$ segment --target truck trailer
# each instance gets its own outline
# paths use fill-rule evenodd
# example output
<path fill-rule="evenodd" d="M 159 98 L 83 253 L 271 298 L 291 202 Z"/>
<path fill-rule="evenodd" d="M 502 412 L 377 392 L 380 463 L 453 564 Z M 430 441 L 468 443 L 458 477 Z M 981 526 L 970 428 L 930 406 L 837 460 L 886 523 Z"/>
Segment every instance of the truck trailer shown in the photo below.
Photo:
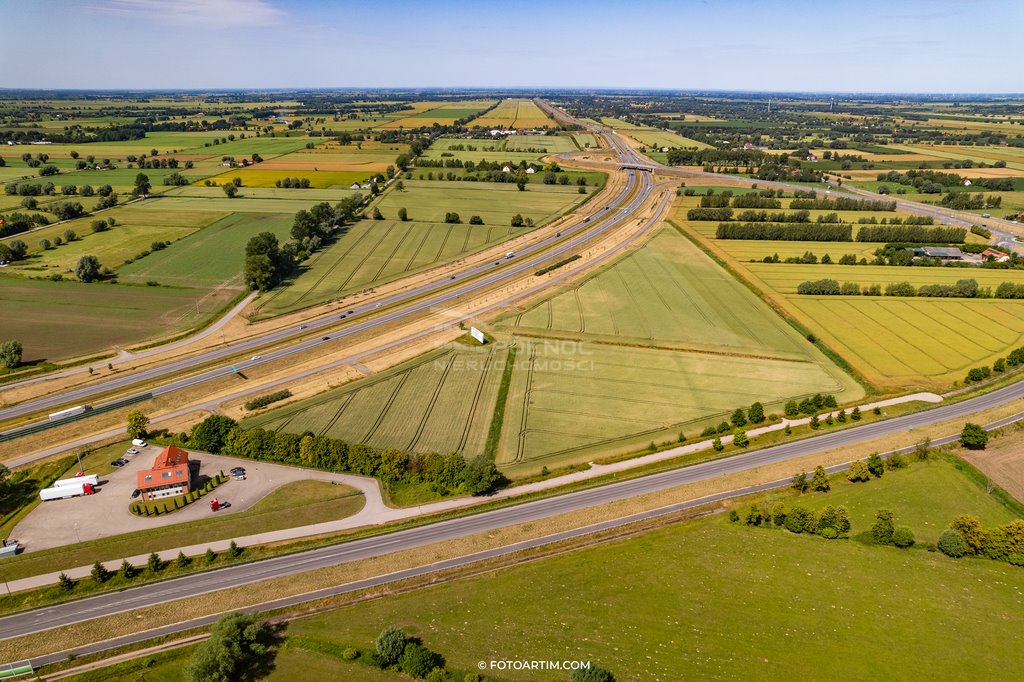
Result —
<path fill-rule="evenodd" d="M 57 480 L 52 485 L 52 487 L 62 487 L 72 485 L 78 485 L 84 483 L 94 486 L 98 485 L 99 479 L 98 475 L 92 474 L 94 475 L 86 475 L 70 478 Z"/>
<path fill-rule="evenodd" d="M 57 421 L 81 414 L 92 409 L 90 405 L 81 405 L 56 412 L 48 415 L 48 421 Z"/>
<path fill-rule="evenodd" d="M 69 485 L 47 488 L 40 491 L 40 500 L 45 501 L 75 497 L 85 495 L 90 495 L 94 493 L 94 488 L 92 484 L 86 483 L 80 483 L 76 485 Z"/>

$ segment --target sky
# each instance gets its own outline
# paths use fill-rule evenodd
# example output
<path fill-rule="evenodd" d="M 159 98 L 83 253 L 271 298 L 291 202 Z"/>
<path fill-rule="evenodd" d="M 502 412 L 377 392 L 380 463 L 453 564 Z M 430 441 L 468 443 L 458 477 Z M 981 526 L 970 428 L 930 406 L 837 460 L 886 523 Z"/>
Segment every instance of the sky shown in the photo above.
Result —
<path fill-rule="evenodd" d="M 0 88 L 79 89 L 431 88 L 435 87 L 673 89 L 826 92 L 1024 93 L 1024 74 L 1017 51 L 1024 18 L 1024 0 L 815 0 L 616 0 L 375 0 L 0 0 L 0 22 L 6 27 L 0 45 Z"/>

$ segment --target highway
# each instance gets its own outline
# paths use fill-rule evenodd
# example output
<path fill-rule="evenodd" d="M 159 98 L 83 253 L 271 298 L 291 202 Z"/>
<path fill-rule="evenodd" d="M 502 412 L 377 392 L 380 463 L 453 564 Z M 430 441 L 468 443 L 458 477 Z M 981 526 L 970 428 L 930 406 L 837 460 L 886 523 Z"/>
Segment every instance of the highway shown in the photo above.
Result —
<path fill-rule="evenodd" d="M 256 336 L 230 345 L 211 349 L 198 355 L 70 390 L 34 399 L 0 410 L 0 422 L 64 405 L 89 402 L 91 397 L 139 384 L 189 372 L 193 367 L 256 350 L 267 345 L 309 336 L 326 327 L 336 327 L 342 318 L 359 320 L 340 329 L 333 329 L 318 338 L 306 338 L 279 349 L 254 356 L 249 360 L 225 364 L 161 384 L 136 394 L 151 392 L 155 397 L 283 358 L 332 342 L 341 341 L 355 334 L 380 328 L 391 323 L 465 299 L 471 300 L 473 296 L 491 287 L 510 282 L 559 256 L 576 253 L 582 245 L 599 237 L 633 218 L 632 213 L 649 198 L 653 184 L 650 174 L 627 170 L 627 185 L 616 197 L 603 206 L 595 204 L 586 218 L 520 250 L 514 257 L 478 265 L 368 304 L 357 306 L 346 312 L 311 320 L 306 323 Z M 624 159 L 632 158 L 630 150 L 614 136 L 605 136 L 610 146 L 619 151 Z M 133 397 L 130 392 L 121 397 Z M 17 433 L 17 428 L 6 433 Z"/>
<path fill-rule="evenodd" d="M 976 412 L 1024 398 L 1024 382 L 1019 382 L 984 395 L 924 411 L 695 465 L 586 490 L 574 492 L 410 529 L 138 587 L 0 618 L 0 638 L 7 639 L 173 600 L 186 598 L 274 578 L 291 575 L 489 531 L 515 524 L 529 522 L 725 475 L 826 450 L 855 444 L 871 438 L 903 432 L 942 421 L 961 418 Z M 377 584 L 394 580 L 395 576 L 382 576 Z M 151 634 L 141 633 L 135 636 L 139 642 Z M 297 604 L 305 599 L 292 599 Z M 182 630 L 192 625 L 179 625 Z"/>

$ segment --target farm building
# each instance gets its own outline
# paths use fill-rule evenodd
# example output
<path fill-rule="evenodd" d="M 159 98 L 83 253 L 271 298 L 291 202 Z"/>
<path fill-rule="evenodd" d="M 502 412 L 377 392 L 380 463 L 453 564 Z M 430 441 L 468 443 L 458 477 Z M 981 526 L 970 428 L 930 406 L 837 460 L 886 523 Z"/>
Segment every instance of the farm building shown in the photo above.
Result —
<path fill-rule="evenodd" d="M 963 259 L 963 254 L 959 248 L 951 247 L 939 247 L 926 246 L 922 247 L 914 247 L 907 249 L 912 253 L 914 257 L 924 257 L 950 261 Z"/>
<path fill-rule="evenodd" d="M 991 248 L 988 248 L 979 254 L 982 259 L 992 258 L 997 262 L 1004 262 L 1009 261 L 1010 258 L 1008 254 Z"/>
<path fill-rule="evenodd" d="M 191 488 L 191 470 L 187 452 L 174 446 L 168 446 L 157 456 L 151 469 L 139 471 L 137 475 L 137 487 L 141 492 L 142 500 L 147 501 L 188 493 Z"/>

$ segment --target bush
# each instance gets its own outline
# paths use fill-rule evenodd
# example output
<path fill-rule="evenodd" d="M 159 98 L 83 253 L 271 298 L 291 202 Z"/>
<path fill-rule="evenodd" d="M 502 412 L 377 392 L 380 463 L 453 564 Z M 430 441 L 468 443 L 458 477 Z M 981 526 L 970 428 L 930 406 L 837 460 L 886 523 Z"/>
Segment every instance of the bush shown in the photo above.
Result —
<path fill-rule="evenodd" d="M 828 492 L 830 489 L 830 483 L 823 467 L 819 465 L 815 469 L 810 484 L 810 486 L 813 490 L 821 492 Z"/>
<path fill-rule="evenodd" d="M 868 458 L 866 463 L 869 472 L 876 477 L 880 477 L 883 475 L 885 467 L 885 463 L 877 452 L 871 454 Z"/>
<path fill-rule="evenodd" d="M 970 549 L 964 537 L 959 531 L 952 529 L 946 529 L 940 534 L 937 545 L 939 551 L 948 556 L 955 558 L 960 558 L 969 553 Z"/>
<path fill-rule="evenodd" d="M 615 682 L 615 678 L 613 674 L 595 663 L 588 661 L 586 668 L 581 668 L 573 671 L 569 678 L 569 682 Z"/>
<path fill-rule="evenodd" d="M 738 522 L 740 519 L 738 512 L 734 509 L 730 511 L 728 515 L 730 522 Z"/>
<path fill-rule="evenodd" d="M 961 443 L 965 448 L 975 450 L 985 450 L 988 439 L 988 434 L 982 426 L 974 423 L 966 423 L 961 434 Z"/>
<path fill-rule="evenodd" d="M 912 530 L 904 525 L 895 530 L 892 541 L 895 546 L 901 548 L 908 548 L 914 545 L 915 541 L 914 535 Z"/>
<path fill-rule="evenodd" d="M 880 509 L 876 514 L 876 520 L 871 531 L 873 539 L 876 543 L 885 545 L 894 543 L 894 516 L 892 512 L 885 509 Z"/>
<path fill-rule="evenodd" d="M 403 655 L 409 640 L 408 636 L 402 630 L 395 626 L 390 626 L 382 631 L 376 640 L 375 645 L 376 652 L 383 662 L 387 665 L 395 665 Z"/>
<path fill-rule="evenodd" d="M 784 527 L 791 532 L 799 534 L 806 531 L 813 532 L 813 515 L 806 509 L 798 506 L 792 508 L 786 516 L 784 523 Z"/>
<path fill-rule="evenodd" d="M 871 473 L 866 463 L 861 460 L 856 460 L 851 465 L 847 475 L 848 480 L 852 482 L 865 482 L 869 480 Z"/>
<path fill-rule="evenodd" d="M 399 660 L 399 667 L 405 673 L 417 678 L 425 678 L 433 670 L 444 666 L 444 658 L 420 644 L 415 642 L 409 642 L 405 646 Z"/>
<path fill-rule="evenodd" d="M 101 562 L 96 561 L 91 571 L 91 575 L 94 581 L 101 584 L 109 580 L 112 574 Z"/>
<path fill-rule="evenodd" d="M 360 652 L 357 649 L 350 647 L 343 649 L 341 656 L 343 660 L 355 660 L 360 656 Z"/>

